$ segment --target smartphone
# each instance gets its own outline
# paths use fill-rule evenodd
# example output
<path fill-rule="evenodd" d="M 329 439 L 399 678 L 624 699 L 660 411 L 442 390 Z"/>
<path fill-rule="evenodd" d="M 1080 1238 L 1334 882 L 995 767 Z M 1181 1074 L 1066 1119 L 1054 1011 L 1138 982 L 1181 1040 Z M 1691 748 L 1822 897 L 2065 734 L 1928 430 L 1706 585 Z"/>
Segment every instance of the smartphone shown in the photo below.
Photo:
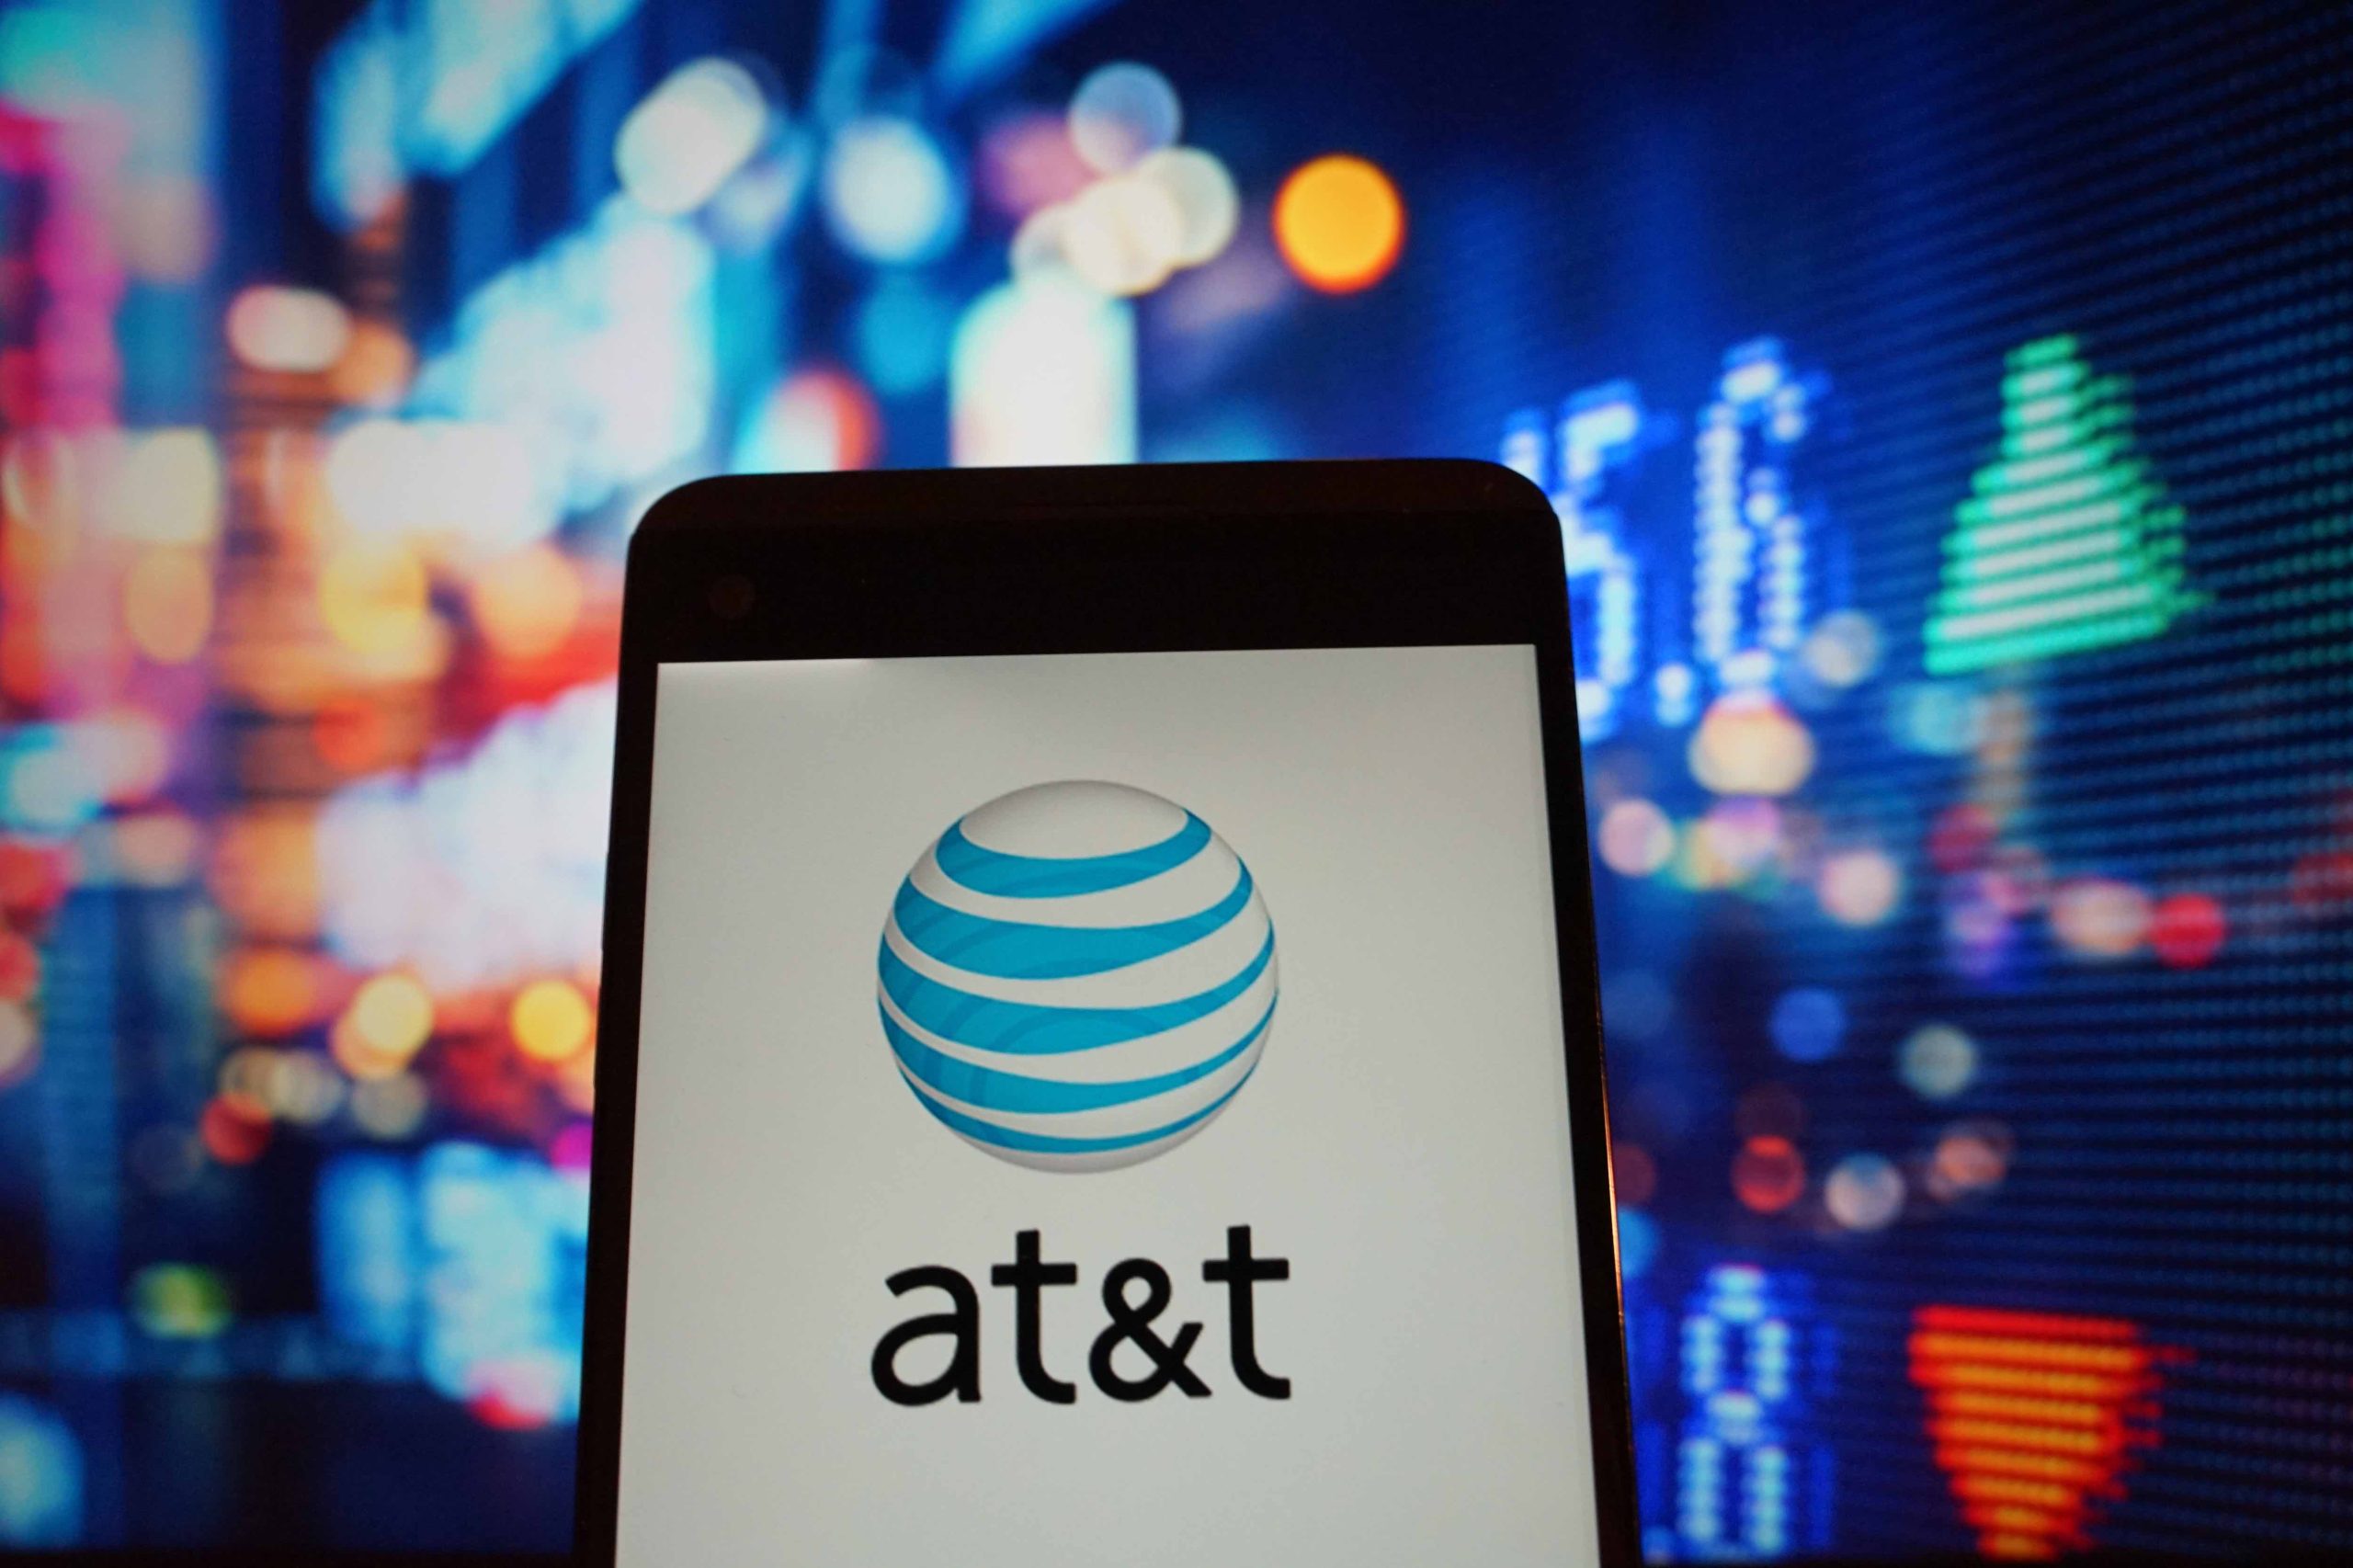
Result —
<path fill-rule="evenodd" d="M 1638 1551 L 1571 652 L 1558 525 L 1540 493 L 1499 466 L 1419 460 L 719 478 L 672 492 L 640 526 L 628 560 L 597 1076 L 575 1560 L 636 1568 L 946 1562 L 968 1568 L 1634 1564 Z"/>

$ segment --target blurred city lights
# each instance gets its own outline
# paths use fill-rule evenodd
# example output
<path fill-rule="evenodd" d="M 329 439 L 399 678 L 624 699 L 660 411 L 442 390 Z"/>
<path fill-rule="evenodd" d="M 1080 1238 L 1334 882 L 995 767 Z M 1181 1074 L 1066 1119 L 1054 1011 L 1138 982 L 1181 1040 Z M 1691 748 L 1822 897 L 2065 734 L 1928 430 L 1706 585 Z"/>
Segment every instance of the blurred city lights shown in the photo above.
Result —
<path fill-rule="evenodd" d="M 225 322 L 230 348 L 242 362 L 257 369 L 296 373 L 320 373 L 331 369 L 344 352 L 351 333 L 351 321 L 344 306 L 331 296 L 310 290 L 258 284 L 244 290 L 232 300 Z"/>
<path fill-rule="evenodd" d="M 904 266 L 930 260 L 944 252 L 961 234 L 967 200 L 960 179 L 938 141 L 915 121 L 895 116 L 868 115 L 851 120 L 835 131 L 824 154 L 819 183 L 827 223 L 836 242 L 856 256 L 881 265 Z"/>
<path fill-rule="evenodd" d="M 365 1133 L 382 1141 L 398 1142 L 413 1136 L 422 1124 L 431 1103 L 425 1085 L 413 1074 L 396 1072 L 385 1076 L 365 1079 L 354 1086 L 349 1102 L 352 1119 Z"/>
<path fill-rule="evenodd" d="M 344 1065 L 357 1076 L 384 1076 L 404 1065 L 428 1040 L 434 1025 L 433 999 L 414 976 L 400 971 L 377 975 L 360 984 L 342 1019 L 360 1061 L 344 1060 Z M 347 1054 L 339 1050 L 339 1061 Z"/>
<path fill-rule="evenodd" d="M 1898 1218 L 1904 1207 L 1906 1187 L 1902 1174 L 1893 1163 L 1878 1154 L 1859 1153 L 1846 1157 L 1834 1165 L 1824 1184 L 1824 1205 L 1833 1220 L 1850 1231 L 1870 1232 L 1883 1229 Z"/>
<path fill-rule="evenodd" d="M 2006 1178 L 2016 1142 L 2007 1129 L 1999 1123 L 1981 1119 L 1954 1123 L 1938 1139 L 1929 1170 L 1929 1183 L 1937 1197 L 1949 1199 L 1991 1189 Z"/>
<path fill-rule="evenodd" d="M 2153 915 L 2152 903 L 2143 890 L 2111 878 L 2086 877 L 2063 881 L 2052 892 L 2051 927 L 2065 950 L 2093 960 L 2118 960 L 2136 952 L 2149 936 Z"/>
<path fill-rule="evenodd" d="M 40 952 L 31 941 L 16 932 L 0 930 L 0 1001 L 21 1003 L 29 1000 L 39 984 L 41 967 Z"/>
<path fill-rule="evenodd" d="M 982 193 L 998 211 L 1017 218 L 1074 197 L 1092 179 L 1093 172 L 1073 146 L 1065 116 L 1033 110 L 1010 115 L 988 128 L 981 141 L 978 167 Z"/>
<path fill-rule="evenodd" d="M 1185 218 L 1173 194 L 1165 187 L 1134 175 L 1097 181 L 1065 210 L 1058 235 L 1062 257 L 1078 279 L 1108 295 L 1137 295 L 1157 288 L 1175 267 L 1185 235 Z"/>
<path fill-rule="evenodd" d="M 212 577 L 209 561 L 198 552 L 182 548 L 157 545 L 140 550 L 123 581 L 123 621 L 132 645 L 143 655 L 160 664 L 174 665 L 192 661 L 204 648 L 211 628 L 213 609 Z"/>
<path fill-rule="evenodd" d="M 425 568 L 413 551 L 398 543 L 372 542 L 349 544 L 329 555 L 319 574 L 318 599 L 321 617 L 328 631 L 346 647 L 361 654 L 392 654 L 415 648 L 428 630 L 427 599 L 429 585 Z"/>
<path fill-rule="evenodd" d="M 1939 870 L 1956 874 L 1975 866 L 1992 846 L 1999 827 L 1985 808 L 1973 802 L 1961 802 L 1948 808 L 1938 816 L 1929 832 L 1927 846 L 1930 860 Z"/>
<path fill-rule="evenodd" d="M 233 1166 L 249 1165 L 265 1153 L 271 1141 L 271 1127 L 266 1114 L 257 1108 L 245 1106 L 225 1096 L 217 1096 L 207 1104 L 199 1118 L 199 1134 L 206 1153 L 219 1164 Z"/>
<path fill-rule="evenodd" d="M 1621 1205 L 1618 1211 L 1619 1263 L 1622 1277 L 1630 1279 L 1640 1278 L 1647 1274 L 1659 1251 L 1659 1230 L 1654 1221 L 1637 1209 Z"/>
<path fill-rule="evenodd" d="M 1233 240 L 1239 222 L 1240 203 L 1233 179 L 1222 162 L 1210 153 L 1192 147 L 1164 147 L 1142 159 L 1135 169 L 1136 178 L 1167 193 L 1180 217 L 1179 237 L 1172 258 L 1176 267 L 1198 267 L 1218 256 Z"/>
<path fill-rule="evenodd" d="M 411 342 L 398 328 L 381 322 L 363 320 L 354 322 L 347 347 L 328 373 L 330 392 L 342 403 L 375 408 L 392 406 L 405 394 L 415 369 L 415 351 Z"/>
<path fill-rule="evenodd" d="M 40 1041 L 39 1031 L 32 1014 L 20 999 L 0 999 L 0 1088 L 6 1088 L 28 1076 L 36 1063 Z"/>
<path fill-rule="evenodd" d="M 704 205 L 757 150 L 768 132 L 767 100 L 751 72 L 731 60 L 709 57 L 679 67 L 651 92 L 624 119 L 614 145 L 615 166 L 624 191 L 647 210 L 665 217 L 688 213 Z"/>
<path fill-rule="evenodd" d="M 1715 794 L 1779 796 L 1793 792 L 1813 774 L 1816 753 L 1811 733 L 1783 705 L 1765 692 L 1731 693 L 1711 704 L 1688 746 L 1692 777 Z"/>
<path fill-rule="evenodd" d="M 1835 993 L 1817 987 L 1799 987 L 1785 993 L 1776 1001 L 1768 1019 L 1768 1031 L 1777 1048 L 1788 1058 L 1802 1062 L 1818 1062 L 1835 1055 L 1842 1044 L 1847 1026 L 1845 1010 Z"/>
<path fill-rule="evenodd" d="M 1947 1100 L 1961 1095 L 1975 1081 L 1979 1067 L 1979 1052 L 1975 1042 L 1961 1029 L 1943 1023 L 1929 1023 L 1915 1029 L 1899 1045 L 1896 1066 L 1899 1078 L 1916 1094 L 1930 1100 Z"/>
<path fill-rule="evenodd" d="M 602 682 L 574 690 L 543 707 L 520 708 L 502 717 L 468 754 L 438 760 L 418 772 L 362 778 L 335 792 L 319 815 L 317 872 L 328 947 L 343 961 L 362 969 L 412 968 L 437 991 L 459 989 L 574 970 L 597 953 L 613 731 L 613 687 Z"/>
<path fill-rule="evenodd" d="M 23 1549 L 68 1548 L 82 1542 L 85 1483 L 82 1453 L 70 1426 L 56 1412 L 20 1394 L 0 1390 L 0 1545 Z"/>
<path fill-rule="evenodd" d="M 1656 804 L 1643 798 L 1631 798 L 1613 803 L 1603 812 L 1597 833 L 1599 853 L 1605 864 L 1620 875 L 1647 878 L 1665 867 L 1673 858 L 1677 839 L 1673 823 Z"/>
<path fill-rule="evenodd" d="M 195 1339 L 215 1336 L 227 1326 L 233 1312 L 226 1283 L 214 1269 L 184 1264 L 169 1263 L 148 1266 L 131 1278 L 129 1290 L 131 1315 L 144 1333 L 161 1338 Z"/>
<path fill-rule="evenodd" d="M 1903 892 L 1904 877 L 1894 860 L 1876 848 L 1852 848 L 1833 853 L 1824 858 L 1816 879 L 1816 895 L 1824 913 L 1842 925 L 1869 927 L 1885 920 L 1894 912 Z"/>
<path fill-rule="evenodd" d="M 2152 913 L 2148 934 L 2150 945 L 2165 966 L 2176 969 L 2201 968 L 2211 962 L 2224 944 L 2229 924 L 2220 903 L 2210 895 L 2191 892 L 2176 893 L 2158 901 Z"/>
<path fill-rule="evenodd" d="M 1733 1159 L 1732 1186 L 1739 1203 L 1756 1212 L 1768 1214 L 1786 1210 L 1801 1198 L 1805 1190 L 1806 1175 L 1803 1158 L 1786 1137 L 1768 1135 L 1747 1138 Z"/>
<path fill-rule="evenodd" d="M 959 466 L 1125 462 L 1136 459 L 1135 329 L 1130 307 L 1050 271 L 992 289 L 973 302 L 958 327 L 950 359 L 951 451 Z"/>
<path fill-rule="evenodd" d="M 1824 687 L 1842 690 L 1861 684 L 1877 671 L 1882 649 L 1877 624 L 1859 610 L 1836 610 L 1824 617 L 1801 645 L 1799 657 L 1805 670 Z"/>
<path fill-rule="evenodd" d="M 1071 99 L 1068 111 L 1069 140 L 1080 157 L 1099 174 L 1119 174 L 1135 165 L 1148 154 L 1174 144 L 1181 131 L 1182 113 L 1177 93 L 1164 75 L 1148 66 L 1133 62 L 1115 62 L 1098 67 L 1084 79 Z"/>
<path fill-rule="evenodd" d="M 577 989 L 561 979 L 543 979 L 528 985 L 516 996 L 510 1010 L 510 1029 L 518 1049 L 528 1057 L 538 1062 L 561 1062 L 587 1047 L 595 1028 L 595 1011 Z"/>
<path fill-rule="evenodd" d="M 1326 292 L 1351 292 L 1370 287 L 1386 276 L 1399 257 L 1404 236 L 1404 208 L 1394 186 L 1380 168 L 1360 157 L 1332 153 L 1313 160 L 1293 171 L 1279 189 L 1273 209 L 1273 229 L 1279 250 L 1294 273 L 1312 287 Z"/>
<path fill-rule="evenodd" d="M 579 226 L 484 282 L 460 304 L 449 340 L 419 368 L 408 403 L 415 416 L 501 430 L 514 442 L 532 484 L 527 504 L 506 506 L 472 496 L 454 513 L 468 535 L 493 548 L 517 546 L 548 534 L 562 513 L 594 507 L 698 449 L 708 438 L 719 370 L 711 244 L 691 223 L 650 214 L 624 195 L 615 195 Z M 442 454 L 441 472 L 463 472 L 481 454 Z"/>
<path fill-rule="evenodd" d="M 1983 723 L 1982 703 L 1972 688 L 1957 683 L 1921 682 L 1895 687 L 1889 695 L 1889 722 L 1892 738 L 1906 750 L 1935 756 L 1964 756 L 1977 744 Z"/>
<path fill-rule="evenodd" d="M 948 296 L 913 276 L 894 273 L 881 278 L 858 310 L 851 330 L 858 360 L 878 392 L 887 397 L 909 394 L 938 383 L 945 373 L 949 347 L 955 324 L 955 305 Z"/>
<path fill-rule="evenodd" d="M 738 472 L 837 472 L 870 467 L 879 456 L 881 436 L 881 415 L 864 387 L 847 373 L 826 368 L 811 368 L 788 373 L 750 412 L 736 444 L 733 465 Z"/>
<path fill-rule="evenodd" d="M 468 597 L 474 620 L 490 646 L 504 658 L 527 659 L 546 655 L 563 644 L 580 620 L 585 594 L 577 566 L 557 548 L 544 543 L 483 563 L 469 584 Z"/>
<path fill-rule="evenodd" d="M 1711 806 L 1688 835 L 1694 847 L 1704 852 L 1712 878 L 1726 882 L 1741 882 L 1754 877 L 1775 858 L 1781 846 L 1781 817 L 1779 808 L 1770 801 L 1745 797 L 1721 801 Z"/>
<path fill-rule="evenodd" d="M 222 496 L 222 472 L 217 445 L 209 431 L 192 428 L 165 428 L 127 438 L 118 476 L 113 523 L 116 533 L 157 544 L 199 545 L 211 541 L 219 533 Z"/>

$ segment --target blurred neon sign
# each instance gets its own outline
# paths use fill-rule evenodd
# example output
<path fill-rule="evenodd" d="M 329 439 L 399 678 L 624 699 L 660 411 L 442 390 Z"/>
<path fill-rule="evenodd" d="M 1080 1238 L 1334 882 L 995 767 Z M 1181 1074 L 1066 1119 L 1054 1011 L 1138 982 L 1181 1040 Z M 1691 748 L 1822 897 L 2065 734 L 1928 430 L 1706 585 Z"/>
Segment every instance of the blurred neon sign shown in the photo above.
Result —
<path fill-rule="evenodd" d="M 642 0 L 375 0 L 323 54 L 314 77 L 313 202 L 324 218 L 339 227 L 356 228 L 381 215 L 411 172 L 447 176 L 461 172 L 546 92 L 566 66 L 627 18 Z"/>
<path fill-rule="evenodd" d="M 1837 606 L 1817 562 L 1823 522 L 1792 472 L 1799 451 L 1814 428 L 1825 379 L 1796 372 L 1779 342 L 1761 337 L 1727 352 L 1713 399 L 1698 415 L 1693 441 L 1692 543 L 1688 618 L 1676 611 L 1677 566 L 1648 551 L 1643 540 L 1664 537 L 1661 530 L 1630 525 L 1630 484 L 1640 460 L 1672 438 L 1676 421 L 1647 410 L 1632 383 L 1616 380 L 1573 394 L 1555 421 L 1534 410 L 1517 414 L 1507 425 L 1501 460 L 1547 490 L 1562 525 L 1575 636 L 1581 730 L 1589 740 L 1613 733 L 1637 704 L 1648 650 L 1650 716 L 1673 728 L 1693 722 L 1709 692 L 1763 696 L 1778 689 L 1811 619 Z"/>
<path fill-rule="evenodd" d="M 1797 1375 L 1805 1302 L 1794 1299 L 1803 1281 L 1745 1265 L 1719 1265 L 1709 1271 L 1681 1320 L 1680 1385 L 1689 1404 L 1675 1455 L 1673 1537 L 1681 1552 L 1706 1561 L 1779 1557 L 1814 1541 L 1807 1491 L 1826 1482 L 1811 1449 L 1796 1441 L 1804 1404 Z"/>

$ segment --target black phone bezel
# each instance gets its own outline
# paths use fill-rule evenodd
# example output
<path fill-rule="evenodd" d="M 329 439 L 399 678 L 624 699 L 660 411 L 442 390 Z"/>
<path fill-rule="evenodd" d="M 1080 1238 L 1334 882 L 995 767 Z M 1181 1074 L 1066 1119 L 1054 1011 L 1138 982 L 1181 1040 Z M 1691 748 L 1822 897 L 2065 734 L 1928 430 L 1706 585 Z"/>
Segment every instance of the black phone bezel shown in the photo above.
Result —
<path fill-rule="evenodd" d="M 611 1568 L 617 1550 L 623 1351 L 641 978 L 658 666 L 675 662 L 1278 648 L 1533 644 L 1537 655 L 1599 1538 L 1603 1568 L 1629 1568 L 1641 1561 L 1598 1006 L 1586 830 L 1560 532 L 1545 497 L 1519 475 L 1487 462 L 1433 460 L 730 477 L 691 483 L 658 501 L 631 540 L 625 598 L 602 980 L 573 1562 Z"/>

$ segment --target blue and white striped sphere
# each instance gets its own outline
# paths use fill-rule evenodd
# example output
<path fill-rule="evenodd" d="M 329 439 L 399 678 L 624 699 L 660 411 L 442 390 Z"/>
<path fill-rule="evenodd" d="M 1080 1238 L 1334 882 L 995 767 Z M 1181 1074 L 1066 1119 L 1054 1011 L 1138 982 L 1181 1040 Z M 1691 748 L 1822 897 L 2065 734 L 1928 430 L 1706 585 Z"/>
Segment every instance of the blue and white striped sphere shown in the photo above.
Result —
<path fill-rule="evenodd" d="M 1142 790 L 1100 781 L 1063 781 L 1026 788 L 976 808 L 947 829 L 904 880 L 884 928 L 879 960 L 881 1020 L 901 1073 L 927 1111 L 967 1141 L 1000 1159 L 1040 1169 L 1091 1172 L 1135 1165 L 1186 1141 L 1219 1114 L 1253 1074 L 1267 1043 L 1279 989 L 1272 923 L 1246 866 L 1191 812 Z"/>

